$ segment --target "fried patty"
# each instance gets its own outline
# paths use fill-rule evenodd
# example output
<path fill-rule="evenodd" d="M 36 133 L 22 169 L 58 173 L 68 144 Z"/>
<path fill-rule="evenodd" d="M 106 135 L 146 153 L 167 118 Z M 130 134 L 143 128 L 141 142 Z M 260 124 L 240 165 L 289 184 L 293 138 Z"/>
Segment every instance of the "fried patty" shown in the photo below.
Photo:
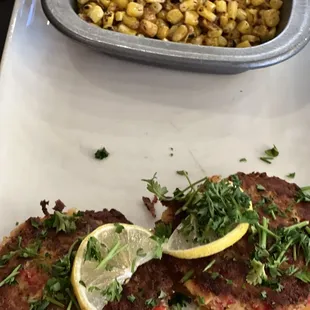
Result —
<path fill-rule="evenodd" d="M 310 285 L 292 277 L 285 276 L 281 277 L 282 291 L 278 292 L 268 287 L 260 286 L 253 286 L 247 283 L 246 277 L 250 269 L 249 262 L 254 249 L 254 244 L 248 241 L 249 235 L 247 234 L 238 242 L 231 247 L 213 256 L 195 260 L 181 260 L 170 258 L 174 263 L 169 263 L 175 267 L 170 270 L 170 274 L 174 273 L 173 277 L 179 276 L 179 280 L 187 272 L 191 270 L 194 272 L 193 277 L 185 285 L 191 295 L 203 297 L 206 305 L 201 308 L 205 309 L 256 309 L 260 310 L 277 309 L 285 310 L 300 309 L 310 309 Z M 241 187 L 251 197 L 254 207 L 259 215 L 260 219 L 264 216 L 270 219 L 270 227 L 274 228 L 292 225 L 298 221 L 310 220 L 310 203 L 306 202 L 295 203 L 295 197 L 300 188 L 295 184 L 291 184 L 276 177 L 269 177 L 264 173 L 254 173 L 248 174 L 238 173 L 238 177 L 242 183 Z M 162 216 L 162 221 L 166 223 L 171 222 L 175 228 L 180 222 L 183 214 L 175 216 L 175 211 L 182 206 L 178 203 L 169 203 L 168 208 Z M 287 217 L 276 216 L 276 220 L 259 205 L 263 198 L 272 200 Z M 288 264 L 302 267 L 306 264 L 302 258 L 295 262 L 292 253 L 288 252 Z M 215 258 L 215 263 L 208 272 L 203 272 L 204 268 Z M 257 189 L 257 183 L 265 187 L 264 191 Z M 261 296 L 268 296 L 264 300 Z M 215 277 L 216 273 L 221 276 Z"/>
<path fill-rule="evenodd" d="M 32 225 L 33 221 L 38 222 L 43 220 L 39 218 L 31 218 L 22 224 L 13 231 L 10 237 L 5 240 L 0 250 L 0 257 L 8 253 L 17 249 L 18 245 L 18 237 L 22 237 L 21 246 L 26 247 L 38 239 L 42 242 L 38 257 L 29 259 L 13 256 L 4 267 L 0 268 L 0 282 L 8 276 L 15 267 L 21 264 L 20 272 L 16 279 L 17 283 L 13 285 L 3 285 L 0 289 L 0 310 L 30 310 L 29 300 L 37 300 L 41 298 L 46 283 L 50 276 L 44 267 L 51 265 L 68 253 L 69 249 L 75 240 L 86 235 L 101 225 L 109 223 L 130 223 L 121 213 L 113 209 L 109 211 L 105 209 L 99 212 L 91 211 L 81 212 L 81 215 L 76 222 L 76 231 L 69 234 L 62 232 L 56 233 L 55 229 L 48 229 L 46 235 L 42 238 L 42 228 L 37 228 Z M 51 310 L 62 309 L 54 305 L 50 305 L 47 309 Z"/>

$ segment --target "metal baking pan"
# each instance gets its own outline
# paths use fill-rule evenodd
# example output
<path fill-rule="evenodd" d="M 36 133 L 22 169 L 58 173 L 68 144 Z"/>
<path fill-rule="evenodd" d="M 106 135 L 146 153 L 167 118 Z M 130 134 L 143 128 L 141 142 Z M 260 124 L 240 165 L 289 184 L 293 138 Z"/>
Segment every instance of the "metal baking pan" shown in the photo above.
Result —
<path fill-rule="evenodd" d="M 72 38 L 91 47 L 111 55 L 154 65 L 194 71 L 228 74 L 240 73 L 248 70 L 270 66 L 281 62 L 291 57 L 300 51 L 308 42 L 310 35 L 310 0 L 290 0 L 284 1 L 281 14 L 281 22 L 278 28 L 278 35 L 271 41 L 254 47 L 246 48 L 230 48 L 202 46 L 169 42 L 127 35 L 95 27 L 83 21 L 74 10 L 75 0 L 41 0 L 43 9 L 48 19 L 59 31 Z"/>

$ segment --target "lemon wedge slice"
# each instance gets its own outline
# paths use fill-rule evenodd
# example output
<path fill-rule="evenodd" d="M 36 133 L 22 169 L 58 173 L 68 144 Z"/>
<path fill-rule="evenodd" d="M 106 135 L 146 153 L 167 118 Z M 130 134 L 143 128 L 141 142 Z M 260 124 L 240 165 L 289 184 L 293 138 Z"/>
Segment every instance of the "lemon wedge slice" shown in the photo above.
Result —
<path fill-rule="evenodd" d="M 117 293 L 121 293 L 121 286 L 128 281 L 137 268 L 153 258 L 157 243 L 151 239 L 152 233 L 145 229 L 135 225 L 119 224 L 106 224 L 98 228 L 85 238 L 79 247 L 74 260 L 71 277 L 71 281 L 75 295 L 82 310 L 102 310 L 105 305 L 113 298 L 117 298 Z"/>
<path fill-rule="evenodd" d="M 214 241 L 207 244 L 201 245 L 197 245 L 193 240 L 194 236 L 189 235 L 185 237 L 180 230 L 182 227 L 182 222 L 174 231 L 167 242 L 163 246 L 163 252 L 167 254 L 178 258 L 185 259 L 195 259 L 210 256 L 220 252 L 231 246 L 237 242 L 245 235 L 249 228 L 249 223 L 242 223 L 238 225 L 231 231 L 224 236 Z M 250 202 L 249 210 L 253 210 L 252 202 Z"/>

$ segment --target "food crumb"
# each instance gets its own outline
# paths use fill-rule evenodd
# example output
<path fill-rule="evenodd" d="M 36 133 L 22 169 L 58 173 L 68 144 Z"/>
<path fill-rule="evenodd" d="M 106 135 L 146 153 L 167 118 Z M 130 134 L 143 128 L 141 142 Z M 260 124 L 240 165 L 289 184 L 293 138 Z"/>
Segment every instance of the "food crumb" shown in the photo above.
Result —
<path fill-rule="evenodd" d="M 144 204 L 153 217 L 156 218 L 156 212 L 154 204 L 158 201 L 155 202 L 155 197 L 152 202 L 150 199 L 151 198 L 146 197 L 142 197 L 142 200 Z"/>
<path fill-rule="evenodd" d="M 101 160 L 102 160 L 108 157 L 109 156 L 109 152 L 107 151 L 105 147 L 101 147 L 103 148 L 97 150 L 94 155 L 96 159 Z"/>

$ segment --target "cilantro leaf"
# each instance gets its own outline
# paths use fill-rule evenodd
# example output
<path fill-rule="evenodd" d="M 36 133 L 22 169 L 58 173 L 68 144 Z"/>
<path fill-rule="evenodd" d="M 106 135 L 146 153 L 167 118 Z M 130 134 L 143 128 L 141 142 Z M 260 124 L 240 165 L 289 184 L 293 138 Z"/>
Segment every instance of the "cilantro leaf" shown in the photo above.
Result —
<path fill-rule="evenodd" d="M 75 231 L 76 229 L 76 225 L 75 223 L 78 217 L 77 215 L 72 215 L 72 216 L 62 213 L 58 211 L 55 211 L 54 214 L 44 221 L 44 226 L 47 228 L 56 228 L 56 233 L 63 231 L 63 232 L 67 233 L 71 233 Z"/>
<path fill-rule="evenodd" d="M 276 146 L 274 144 L 273 147 L 269 149 L 265 150 L 265 154 L 268 156 L 273 158 L 278 156 L 279 154 L 279 152 Z"/>
<path fill-rule="evenodd" d="M 306 283 L 310 283 L 310 271 L 305 270 L 301 270 L 294 274 L 295 277 L 302 281 Z"/>
<path fill-rule="evenodd" d="M 20 267 L 21 269 L 21 264 L 19 265 L 4 279 L 0 282 L 0 288 L 5 285 L 12 285 L 16 283 L 15 276 L 17 276 L 19 273 Z"/>
<path fill-rule="evenodd" d="M 184 283 L 191 279 L 194 274 L 194 270 L 189 270 L 182 278 L 180 282 L 183 283 Z"/>
<path fill-rule="evenodd" d="M 164 196 L 168 193 L 168 191 L 166 187 L 161 187 L 159 183 L 156 180 L 156 173 L 155 173 L 152 179 L 143 179 L 141 180 L 147 183 L 147 190 L 154 194 L 160 201 L 164 200 L 168 197 Z"/>
<path fill-rule="evenodd" d="M 153 298 L 149 298 L 151 299 L 147 299 L 145 302 L 145 305 L 150 308 L 154 308 L 157 304 L 156 300 Z"/>
<path fill-rule="evenodd" d="M 128 295 L 127 298 L 132 304 L 136 299 L 136 297 L 132 294 L 130 295 Z"/>
<path fill-rule="evenodd" d="M 271 160 L 273 160 L 273 157 L 260 157 L 259 159 L 267 163 L 267 164 L 271 164 Z"/>
<path fill-rule="evenodd" d="M 124 226 L 118 223 L 116 223 L 114 224 L 115 228 L 115 232 L 119 234 L 124 230 Z"/>
<path fill-rule="evenodd" d="M 255 259 L 252 259 L 250 263 L 251 263 L 251 269 L 246 278 L 247 282 L 250 284 L 255 286 L 256 285 L 264 283 L 262 282 L 266 280 L 267 280 L 267 276 L 265 272 L 265 265 Z"/>
<path fill-rule="evenodd" d="M 260 184 L 257 184 L 256 187 L 258 191 L 265 191 L 266 190 L 265 187 Z"/>
<path fill-rule="evenodd" d="M 120 301 L 122 295 L 121 294 L 123 290 L 122 285 L 115 279 L 106 289 L 101 292 L 101 294 L 105 297 L 108 302 L 119 301 Z"/>
<path fill-rule="evenodd" d="M 99 262 L 102 260 L 101 247 L 101 246 L 97 238 L 91 236 L 88 240 L 85 253 L 84 256 L 84 261 L 95 261 Z"/>
<path fill-rule="evenodd" d="M 293 179 L 295 176 L 295 172 L 291 173 L 290 173 L 285 176 L 288 178 Z"/>
<path fill-rule="evenodd" d="M 246 158 L 243 158 L 239 159 L 239 162 L 247 162 L 247 159 Z"/>

